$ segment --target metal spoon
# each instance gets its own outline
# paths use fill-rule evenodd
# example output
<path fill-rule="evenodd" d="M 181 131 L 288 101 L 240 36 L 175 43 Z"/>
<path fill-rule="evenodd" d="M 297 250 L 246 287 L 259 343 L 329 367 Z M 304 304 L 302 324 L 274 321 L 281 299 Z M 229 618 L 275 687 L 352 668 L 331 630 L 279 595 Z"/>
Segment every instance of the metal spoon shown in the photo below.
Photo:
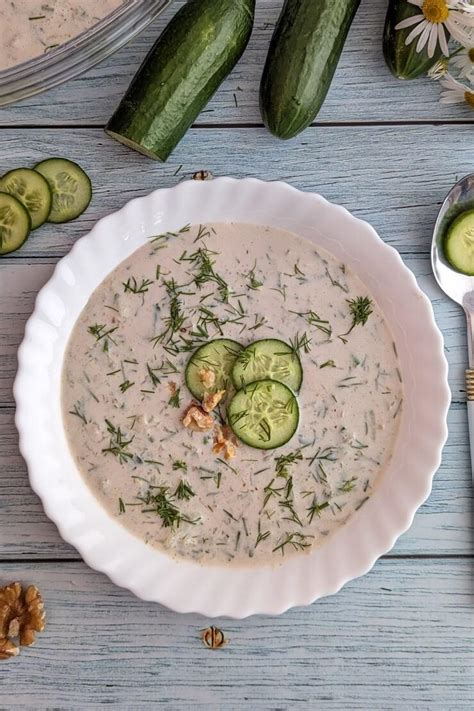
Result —
<path fill-rule="evenodd" d="M 474 209 L 474 172 L 461 179 L 450 191 L 444 201 L 438 215 L 433 234 L 431 255 L 432 267 L 437 282 L 446 295 L 464 308 L 467 321 L 469 367 L 466 371 L 466 383 L 467 403 L 471 449 L 471 458 L 474 476 L 474 316 L 474 277 L 465 275 L 457 271 L 449 264 L 444 255 L 443 241 L 447 228 L 455 217 L 465 211 Z"/>

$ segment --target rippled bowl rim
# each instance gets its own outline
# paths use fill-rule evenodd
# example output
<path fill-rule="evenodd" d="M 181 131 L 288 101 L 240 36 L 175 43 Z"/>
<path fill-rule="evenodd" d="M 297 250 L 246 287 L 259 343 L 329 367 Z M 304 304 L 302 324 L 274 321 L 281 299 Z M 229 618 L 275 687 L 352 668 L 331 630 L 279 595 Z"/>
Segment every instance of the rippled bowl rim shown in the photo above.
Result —
<path fill-rule="evenodd" d="M 170 4 L 173 0 L 128 0 L 125 4 L 115 10 L 92 27 L 44 55 L 33 58 L 25 62 L 0 71 L 0 107 L 12 104 L 22 99 L 30 97 L 73 79 L 113 54 L 140 32 Z"/>
<path fill-rule="evenodd" d="M 417 508 L 427 499 L 447 435 L 446 420 L 450 399 L 443 339 L 435 323 L 431 305 L 396 250 L 384 243 L 370 225 L 318 195 L 302 192 L 282 182 L 269 183 L 254 179 L 220 178 L 209 182 L 187 181 L 130 202 L 119 211 L 100 220 L 57 265 L 52 277 L 39 294 L 18 353 L 19 368 L 14 387 L 16 422 L 20 437 L 20 450 L 27 463 L 32 488 L 40 496 L 47 514 L 56 524 L 62 537 L 77 549 L 88 565 L 107 574 L 116 584 L 129 589 L 143 599 L 159 602 L 176 611 L 242 618 L 252 614 L 278 614 L 294 606 L 306 605 L 321 597 L 337 592 L 346 582 L 367 572 L 379 557 L 391 549 L 399 535 L 410 527 Z M 319 548 L 309 554 L 291 557 L 276 567 L 240 568 L 205 566 L 172 558 L 144 543 L 107 515 L 79 475 L 67 446 L 60 410 L 60 373 L 65 346 L 76 319 L 93 290 L 111 270 L 145 242 L 148 236 L 187 225 L 213 221 L 236 221 L 266 224 L 291 230 L 312 240 L 352 266 L 374 295 L 385 314 L 397 344 L 405 390 L 400 432 L 392 461 L 368 502 Z"/>

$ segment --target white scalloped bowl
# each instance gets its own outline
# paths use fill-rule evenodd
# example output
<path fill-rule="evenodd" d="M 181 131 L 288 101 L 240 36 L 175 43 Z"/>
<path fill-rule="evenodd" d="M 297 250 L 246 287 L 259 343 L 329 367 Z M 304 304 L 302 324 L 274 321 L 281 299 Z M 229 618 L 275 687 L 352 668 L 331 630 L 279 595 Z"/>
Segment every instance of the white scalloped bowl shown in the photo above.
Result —
<path fill-rule="evenodd" d="M 323 596 L 335 593 L 348 581 L 367 572 L 381 555 L 391 549 L 399 535 L 409 528 L 418 507 L 427 499 L 447 436 L 446 417 L 450 399 L 442 337 L 435 324 L 431 305 L 394 249 L 384 244 L 369 225 L 318 195 L 301 192 L 281 182 L 267 183 L 253 179 L 222 178 L 207 182 L 190 181 L 129 202 L 122 210 L 99 221 L 90 233 L 78 241 L 69 254 L 59 262 L 50 281 L 39 294 L 18 354 L 19 368 L 13 391 L 17 402 L 16 423 L 20 436 L 20 448 L 28 466 L 31 486 L 40 497 L 48 516 L 55 522 L 63 538 L 77 548 L 88 565 L 107 574 L 116 584 L 127 588 L 143 599 L 159 602 L 179 612 L 198 612 L 211 617 L 223 615 L 238 618 L 258 613 L 279 614 L 293 606 L 306 605 Z M 145 242 L 149 235 L 178 229 L 183 224 L 225 221 L 252 222 L 291 230 L 321 246 L 352 268 L 369 288 L 385 314 L 398 348 L 405 391 L 405 402 L 394 456 L 369 502 L 319 548 L 309 554 L 292 557 L 277 567 L 242 568 L 208 567 L 184 560 L 175 560 L 141 541 L 108 515 L 87 487 L 69 453 L 61 415 L 60 390 L 62 363 L 67 341 L 75 322 L 93 290 L 109 272 Z"/>

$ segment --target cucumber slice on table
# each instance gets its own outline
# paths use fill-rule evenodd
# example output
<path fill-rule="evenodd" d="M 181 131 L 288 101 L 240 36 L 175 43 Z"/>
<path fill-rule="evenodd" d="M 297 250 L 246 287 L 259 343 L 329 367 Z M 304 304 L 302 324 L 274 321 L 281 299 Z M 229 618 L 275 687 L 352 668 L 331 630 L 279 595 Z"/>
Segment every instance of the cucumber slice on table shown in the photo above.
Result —
<path fill-rule="evenodd" d="M 252 343 L 248 347 L 241 351 L 235 362 L 232 373 L 232 378 L 236 388 L 240 388 L 251 382 L 264 379 L 276 380 L 285 384 L 295 391 L 300 389 L 303 376 L 303 371 L 299 357 L 291 346 L 279 339 L 263 339 Z"/>
<path fill-rule="evenodd" d="M 0 255 L 8 254 L 18 249 L 27 239 L 31 229 L 31 219 L 29 213 L 21 202 L 12 195 L 8 193 L 0 192 Z"/>
<path fill-rule="evenodd" d="M 299 408 L 296 396 L 287 386 L 280 382 L 267 379 L 248 384 L 236 393 L 229 404 L 227 412 L 228 422 L 234 433 L 240 440 L 251 447 L 265 450 L 277 448 L 288 442 L 296 432 L 299 422 Z"/>
<path fill-rule="evenodd" d="M 454 268 L 460 272 L 470 276 L 474 276 L 474 210 L 470 210 L 458 216 L 453 222 L 449 228 L 445 238 L 444 247 L 445 256 Z"/>
<path fill-rule="evenodd" d="M 40 174 L 34 170 L 26 168 L 21 168 L 7 172 L 0 180 L 0 191 L 12 194 L 15 197 L 23 204 L 29 213 L 31 218 L 31 229 L 34 230 L 46 222 L 50 213 L 52 202 L 52 192 L 46 179 Z"/>
<path fill-rule="evenodd" d="M 46 179 L 51 189 L 53 197 L 52 207 L 48 221 L 54 223 L 63 223 L 75 219 L 85 211 L 92 199 L 92 187 L 90 179 L 80 166 L 70 160 L 59 158 L 50 158 L 37 164 L 34 169 Z"/>
<path fill-rule="evenodd" d="M 242 348 L 240 344 L 230 339 L 216 339 L 197 349 L 191 357 L 186 367 L 185 376 L 187 387 L 195 398 L 201 400 L 206 393 L 226 389 L 231 379 L 233 365 Z M 213 372 L 212 384 L 206 385 L 202 378 L 206 375 L 201 371 L 209 371 Z"/>

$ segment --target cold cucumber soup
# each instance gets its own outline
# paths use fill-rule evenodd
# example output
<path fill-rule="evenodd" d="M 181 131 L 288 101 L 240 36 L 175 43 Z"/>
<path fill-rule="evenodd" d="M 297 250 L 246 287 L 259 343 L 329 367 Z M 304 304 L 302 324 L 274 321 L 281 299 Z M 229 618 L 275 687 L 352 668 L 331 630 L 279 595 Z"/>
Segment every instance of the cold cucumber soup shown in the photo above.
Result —
<path fill-rule="evenodd" d="M 94 25 L 124 3 L 125 0 L 49 0 L 0 0 L 0 25 L 1 29 L 0 46 L 0 71 L 16 65 L 38 56 L 68 41 Z"/>
<path fill-rule="evenodd" d="M 235 223 L 186 226 L 176 233 L 156 235 L 108 275 L 91 296 L 74 327 L 63 363 L 63 419 L 71 451 L 86 483 L 109 514 L 144 541 L 175 557 L 223 565 L 274 564 L 318 546 L 366 504 L 392 455 L 402 410 L 403 392 L 396 347 L 382 313 L 364 283 L 334 257 L 292 233 L 269 227 Z"/>

